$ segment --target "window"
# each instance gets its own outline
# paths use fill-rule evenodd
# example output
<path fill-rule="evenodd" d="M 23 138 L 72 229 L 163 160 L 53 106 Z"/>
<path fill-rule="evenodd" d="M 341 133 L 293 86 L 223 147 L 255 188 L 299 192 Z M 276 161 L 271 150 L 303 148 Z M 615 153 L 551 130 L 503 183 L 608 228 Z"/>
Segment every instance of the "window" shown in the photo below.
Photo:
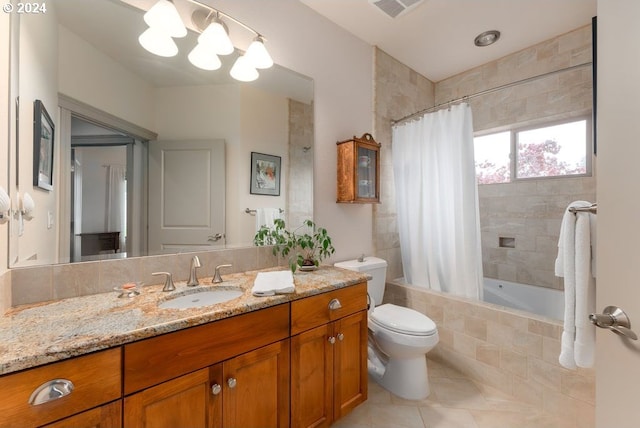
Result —
<path fill-rule="evenodd" d="M 590 155 L 591 151 L 590 136 L 590 122 L 586 119 L 578 120 L 533 128 L 520 129 L 490 134 L 474 138 L 477 180 L 479 184 L 504 183 L 519 179 L 584 175 L 590 175 Z"/>
<path fill-rule="evenodd" d="M 511 132 L 507 131 L 474 138 L 474 145 L 476 172 L 477 180 L 478 184 L 489 184 L 510 182 L 511 177 L 510 156 L 511 136 Z"/>

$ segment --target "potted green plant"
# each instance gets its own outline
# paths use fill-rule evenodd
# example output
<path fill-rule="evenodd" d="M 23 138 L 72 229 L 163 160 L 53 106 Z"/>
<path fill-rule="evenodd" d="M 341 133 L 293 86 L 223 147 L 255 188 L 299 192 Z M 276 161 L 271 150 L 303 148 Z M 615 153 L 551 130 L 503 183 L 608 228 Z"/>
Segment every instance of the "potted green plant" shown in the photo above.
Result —
<path fill-rule="evenodd" d="M 299 267 L 303 270 L 309 270 L 317 268 L 322 260 L 328 257 L 335 252 L 331 239 L 326 229 L 316 226 L 314 222 L 310 220 L 305 220 L 302 225 L 292 231 L 286 229 L 284 220 L 280 219 L 275 219 L 273 227 L 262 226 L 258 231 L 254 237 L 254 243 L 259 246 L 269 245 L 273 245 L 273 254 L 288 258 L 288 263 L 293 273 Z"/>

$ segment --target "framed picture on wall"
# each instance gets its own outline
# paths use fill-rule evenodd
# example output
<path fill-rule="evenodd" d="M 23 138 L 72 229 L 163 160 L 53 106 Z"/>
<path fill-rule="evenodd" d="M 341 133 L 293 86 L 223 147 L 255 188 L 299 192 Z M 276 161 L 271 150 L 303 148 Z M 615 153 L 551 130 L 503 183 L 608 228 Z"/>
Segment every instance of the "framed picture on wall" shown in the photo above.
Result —
<path fill-rule="evenodd" d="M 54 138 L 55 127 L 53 122 L 41 100 L 36 100 L 34 104 L 34 134 L 33 161 L 33 185 L 46 190 L 53 190 L 53 184 Z"/>
<path fill-rule="evenodd" d="M 281 157 L 261 153 L 251 152 L 251 167 L 250 190 L 251 194 L 278 196 L 280 195 L 281 165 Z"/>

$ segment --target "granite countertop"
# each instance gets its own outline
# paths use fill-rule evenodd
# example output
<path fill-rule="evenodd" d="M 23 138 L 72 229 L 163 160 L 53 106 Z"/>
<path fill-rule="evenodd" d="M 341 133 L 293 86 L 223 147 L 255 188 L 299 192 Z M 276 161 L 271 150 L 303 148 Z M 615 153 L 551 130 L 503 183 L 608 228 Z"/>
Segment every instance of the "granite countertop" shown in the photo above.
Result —
<path fill-rule="evenodd" d="M 361 273 L 322 265 L 318 270 L 311 272 L 295 272 L 294 277 L 295 293 L 256 298 L 250 292 L 258 271 L 224 275 L 222 284 L 211 285 L 211 278 L 202 278 L 198 287 L 187 287 L 185 281 L 175 282 L 176 290 L 172 292 L 162 292 L 162 285 L 140 287 L 140 296 L 119 298 L 117 292 L 98 294 L 12 308 L 0 318 L 0 375 L 108 348 L 201 324 L 284 303 L 305 297 L 356 284 L 366 280 L 367 276 Z M 241 287 L 243 295 L 227 302 L 199 308 L 183 309 L 160 309 L 158 305 L 169 298 L 200 290 L 204 291 L 220 287 Z"/>

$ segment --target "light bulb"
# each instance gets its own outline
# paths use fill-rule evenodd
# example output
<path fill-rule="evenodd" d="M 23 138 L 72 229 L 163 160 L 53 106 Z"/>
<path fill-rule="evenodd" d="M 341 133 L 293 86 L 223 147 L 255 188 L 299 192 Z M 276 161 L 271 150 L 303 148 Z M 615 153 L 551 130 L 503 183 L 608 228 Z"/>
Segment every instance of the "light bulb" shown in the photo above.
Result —
<path fill-rule="evenodd" d="M 201 69 L 208 70 L 218 70 L 221 66 L 221 62 L 217 55 L 207 46 L 200 43 L 198 43 L 188 55 L 189 61 L 195 66 Z"/>
<path fill-rule="evenodd" d="M 256 69 L 245 56 L 239 56 L 230 71 L 230 75 L 235 79 L 240 81 L 247 82 L 255 80 L 259 77 L 259 73 Z"/>
<path fill-rule="evenodd" d="M 234 47 L 222 22 L 217 18 L 212 21 L 200 35 L 198 38 L 198 42 L 211 48 L 217 55 L 226 55 L 230 54 L 234 51 Z"/>
<path fill-rule="evenodd" d="M 160 30 L 158 30 L 154 27 L 150 27 L 140 35 L 138 39 L 140 44 L 148 51 L 156 55 L 164 57 L 170 57 L 175 56 L 178 52 L 178 47 L 170 36 Z"/>
<path fill-rule="evenodd" d="M 257 36 L 250 45 L 245 53 L 245 57 L 247 57 L 251 63 L 255 68 L 264 69 L 269 68 L 273 65 L 273 61 L 266 48 L 264 44 L 264 40 L 261 36 Z"/>
<path fill-rule="evenodd" d="M 149 26 L 155 28 L 164 32 L 171 37 L 183 37 L 187 35 L 187 30 L 173 2 L 168 0 L 160 0 L 144 14 L 144 20 Z"/>

